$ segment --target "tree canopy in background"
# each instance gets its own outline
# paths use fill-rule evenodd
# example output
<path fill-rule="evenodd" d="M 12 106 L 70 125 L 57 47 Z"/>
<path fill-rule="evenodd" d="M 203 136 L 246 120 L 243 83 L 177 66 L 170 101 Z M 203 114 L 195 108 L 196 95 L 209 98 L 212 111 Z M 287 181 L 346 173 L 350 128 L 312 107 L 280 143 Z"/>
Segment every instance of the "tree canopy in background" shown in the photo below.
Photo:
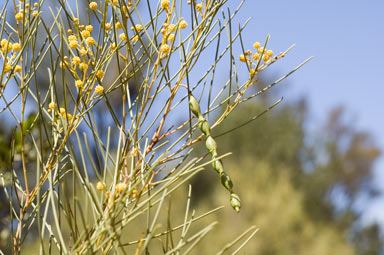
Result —
<path fill-rule="evenodd" d="M 304 99 L 291 102 L 285 102 L 252 123 L 226 136 L 218 137 L 222 153 L 233 152 L 232 156 L 225 159 L 224 163 L 236 183 L 243 201 L 243 217 L 236 218 L 232 212 L 225 211 L 218 220 L 223 223 L 219 232 L 224 234 L 253 223 L 261 229 L 249 245 L 250 254 L 309 254 L 313 255 L 334 254 L 350 254 L 367 255 L 382 254 L 383 244 L 378 225 L 363 226 L 360 222 L 360 213 L 365 210 L 356 206 L 357 201 L 363 197 L 369 200 L 379 194 L 372 183 L 373 165 L 380 152 L 370 134 L 356 129 L 352 122 L 348 120 L 348 113 L 340 106 L 329 113 L 327 122 L 316 130 L 306 129 L 309 119 L 307 103 Z M 221 188 L 204 172 L 196 177 L 193 182 L 194 199 L 197 207 L 208 208 L 214 204 Z M 245 115 L 252 116 L 262 112 L 270 101 L 271 96 L 267 96 L 257 103 L 251 103 L 239 110 L 218 129 L 213 132 L 214 137 L 241 124 Z M 215 240 L 222 240 L 215 235 Z M 211 248 L 211 241 L 206 248 Z"/>

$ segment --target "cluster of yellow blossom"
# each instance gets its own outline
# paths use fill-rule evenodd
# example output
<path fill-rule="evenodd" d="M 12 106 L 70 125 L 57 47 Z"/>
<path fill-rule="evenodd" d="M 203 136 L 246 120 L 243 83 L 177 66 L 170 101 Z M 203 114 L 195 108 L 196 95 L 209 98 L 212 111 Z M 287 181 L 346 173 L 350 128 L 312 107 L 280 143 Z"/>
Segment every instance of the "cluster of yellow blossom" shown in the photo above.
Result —
<path fill-rule="evenodd" d="M 170 1 L 168 0 L 161 0 L 161 8 L 166 9 L 164 10 L 168 10 L 170 6 Z"/>
<path fill-rule="evenodd" d="M 84 84 L 84 82 L 80 80 L 76 80 L 75 82 L 75 86 L 80 89 L 82 89 Z"/>
<path fill-rule="evenodd" d="M 127 35 L 125 33 L 121 33 L 119 36 L 119 39 L 122 41 L 124 41 L 128 39 Z"/>
<path fill-rule="evenodd" d="M 141 24 L 136 24 L 136 25 L 131 27 L 130 29 L 139 33 L 143 30 L 143 28 Z M 122 41 L 126 41 L 128 40 L 128 36 L 124 33 L 120 33 L 119 35 L 119 39 Z M 116 22 L 115 27 L 117 30 L 122 29 L 122 25 L 121 22 Z M 139 35 L 137 34 L 133 36 L 132 41 L 134 43 L 138 41 L 139 39 Z M 111 26 L 110 22 L 105 25 L 106 30 L 109 30 Z M 116 48 L 116 47 L 115 43 L 112 43 L 110 49 L 113 50 Z"/>
<path fill-rule="evenodd" d="M 16 52 L 21 50 L 21 45 L 18 43 L 16 43 L 12 44 L 9 40 L 5 39 L 2 39 L 0 42 L 0 50 L 3 54 L 7 54 L 8 53 L 12 50 L 12 51 Z"/>
<path fill-rule="evenodd" d="M 139 24 L 137 24 L 133 27 L 132 25 L 131 30 L 134 31 L 136 30 L 138 32 L 142 31 L 143 27 Z"/>
<path fill-rule="evenodd" d="M 11 62 L 16 56 L 17 52 L 21 50 L 21 46 L 20 43 L 16 43 L 18 42 L 12 44 L 9 40 L 5 39 L 2 39 L 0 42 L 0 52 L 6 55 L 12 51 L 12 55 L 10 58 L 6 57 L 5 58 L 6 62 L 3 69 L 3 72 L 6 73 L 10 72 L 13 69 L 14 72 L 20 72 L 22 69 L 23 68 L 19 65 L 14 65 L 14 68 L 12 68 Z"/>
<path fill-rule="evenodd" d="M 252 56 L 252 59 L 256 61 L 258 61 L 262 55 L 262 60 L 265 62 L 269 61 L 270 59 L 273 55 L 273 51 L 264 49 L 264 47 L 261 47 L 260 42 L 255 42 L 253 45 L 253 47 L 258 51 L 254 53 L 251 52 L 253 51 L 248 50 L 239 56 L 239 60 L 242 62 L 246 62 L 247 61 L 252 62 L 250 56 Z"/>
<path fill-rule="evenodd" d="M 252 68 L 253 66 L 257 66 L 260 61 L 264 61 L 264 64 L 261 65 L 261 67 L 267 64 L 277 60 L 282 57 L 284 57 L 284 53 L 280 53 L 279 55 L 274 56 L 274 54 L 272 50 L 268 50 L 261 46 L 260 42 L 255 42 L 252 47 L 256 49 L 256 53 L 252 53 L 252 51 L 248 50 L 239 56 L 239 60 L 242 62 L 247 62 L 251 67 L 250 72 L 250 76 L 252 77 L 256 74 L 256 70 Z"/>
<path fill-rule="evenodd" d="M 98 183 L 97 181 L 96 188 L 96 189 L 100 191 L 104 190 L 105 186 L 105 184 L 99 181 Z"/>
<path fill-rule="evenodd" d="M 174 24 L 169 24 L 165 23 L 163 24 L 163 28 L 161 31 L 166 39 L 168 41 L 171 43 L 173 42 L 175 38 L 175 34 L 173 33 L 177 30 L 177 26 Z M 160 48 L 160 52 L 161 52 L 165 54 L 169 52 L 171 48 L 170 47 L 168 44 L 164 43 L 163 43 Z M 186 28 L 188 24 L 187 23 L 185 20 L 181 20 L 178 27 L 181 29 L 182 29 Z"/>
<path fill-rule="evenodd" d="M 128 185 L 127 184 L 123 182 L 120 182 L 116 184 L 115 189 L 116 193 L 116 197 L 120 194 L 124 192 L 128 187 Z M 104 182 L 99 181 L 99 182 L 96 183 L 96 189 L 99 191 L 104 191 L 106 186 Z M 138 195 L 138 191 L 136 187 L 133 187 L 131 191 L 130 192 L 129 196 L 133 198 L 137 198 L 139 194 Z M 108 190 L 106 193 L 107 198 L 112 199 L 111 194 Z"/>
<path fill-rule="evenodd" d="M 50 102 L 48 108 L 49 106 L 49 110 L 52 110 L 56 108 L 57 106 L 58 105 L 54 102 Z"/>
<path fill-rule="evenodd" d="M 11 51 L 13 46 L 11 42 L 6 39 L 2 39 L 0 42 L 0 51 L 4 54 L 5 54 Z"/>
<path fill-rule="evenodd" d="M 95 45 L 96 43 L 95 39 L 91 36 L 91 33 L 93 29 L 93 27 L 92 25 L 88 25 L 86 26 L 80 26 L 80 28 L 84 28 L 80 33 L 83 38 L 83 41 L 81 42 L 85 42 L 86 45 L 89 46 Z M 72 34 L 68 36 L 69 47 L 73 49 L 77 49 L 79 46 L 79 44 L 76 35 Z M 84 56 L 85 54 L 86 56 L 87 52 L 85 48 L 83 46 L 80 51 L 80 54 Z M 83 43 L 81 44 L 85 46 Z"/>
<path fill-rule="evenodd" d="M 187 27 L 188 23 L 184 20 L 182 20 L 179 25 L 179 26 L 181 29 L 185 29 Z"/>
<path fill-rule="evenodd" d="M 187 1 L 187 4 L 190 5 L 193 3 L 197 11 L 201 14 L 202 14 L 203 6 L 203 2 L 197 3 L 196 4 L 196 0 L 194 0 L 192 1 Z"/>
<path fill-rule="evenodd" d="M 160 52 L 167 53 L 171 50 L 170 49 L 169 45 L 165 44 L 163 44 L 160 49 L 162 51 Z"/>
<path fill-rule="evenodd" d="M 10 72 L 12 70 L 12 66 L 11 65 L 7 63 L 7 64 L 4 65 L 3 72 L 6 73 Z M 14 72 L 20 72 L 22 69 L 23 68 L 19 65 L 16 65 L 14 69 Z"/>
<path fill-rule="evenodd" d="M 68 39 L 70 48 L 75 49 L 78 47 L 78 43 L 77 39 L 75 35 L 71 35 L 67 37 L 69 38 Z"/>
<path fill-rule="evenodd" d="M 201 12 L 203 7 L 202 3 L 198 3 L 200 4 L 196 4 L 195 7 L 197 10 L 197 11 Z"/>
<path fill-rule="evenodd" d="M 104 90 L 103 86 L 99 85 L 98 84 L 95 88 L 95 93 L 98 95 L 102 94 Z"/>
<path fill-rule="evenodd" d="M 131 0 L 128 0 L 128 4 L 127 2 L 125 7 L 124 3 L 125 4 L 123 1 L 122 11 L 125 13 L 127 13 L 127 8 L 128 10 L 132 7 L 132 3 Z M 110 3 L 114 6 L 118 6 L 119 2 L 119 0 L 110 0 Z"/>
<path fill-rule="evenodd" d="M 15 18 L 17 22 L 28 21 L 28 19 L 24 16 L 27 15 L 30 10 L 30 4 L 20 0 L 19 3 L 19 12 L 18 10 L 15 14 Z M 34 3 L 32 10 L 31 8 L 32 14 L 32 16 L 35 17 L 39 15 L 39 11 L 36 9 L 40 6 L 39 5 L 38 3 Z"/>
<path fill-rule="evenodd" d="M 79 31 L 79 37 L 70 29 L 67 30 L 68 34 L 68 38 L 67 36 L 69 48 L 76 49 L 79 55 L 75 55 L 71 57 L 71 61 L 69 63 L 69 58 L 66 56 L 63 57 L 63 61 L 59 64 L 63 68 L 68 67 L 70 72 L 71 72 L 77 77 L 81 77 L 81 75 L 79 76 L 76 70 L 77 67 L 85 75 L 89 69 L 91 63 L 93 68 L 96 64 L 93 60 L 94 56 L 89 46 L 97 44 L 95 40 L 91 34 L 93 30 L 93 25 L 78 25 L 78 18 L 73 18 L 73 20 L 77 30 Z M 89 93 L 94 85 L 96 79 L 102 79 L 106 73 L 101 69 L 96 69 L 90 77 L 83 76 L 83 78 L 75 80 L 74 85 L 79 89 L 79 93 Z M 95 94 L 99 95 L 103 93 L 104 89 L 101 85 L 94 86 Z M 112 42 L 111 49 L 116 48 L 116 44 Z M 124 36 L 120 36 L 121 38 Z"/>
<path fill-rule="evenodd" d="M 89 7 L 91 10 L 97 10 L 98 6 L 96 2 L 92 1 L 94 2 L 90 2 Z"/>
<path fill-rule="evenodd" d="M 68 120 L 69 121 L 73 118 L 72 114 L 66 112 L 65 108 L 62 108 L 62 106 L 59 110 L 59 112 L 63 118 Z"/>
<path fill-rule="evenodd" d="M 54 102 L 50 102 L 48 106 L 48 112 L 54 112 L 56 119 L 55 124 L 57 124 L 58 131 L 60 132 L 64 131 L 63 130 L 59 128 L 59 126 L 61 122 L 61 118 L 66 119 L 64 120 L 70 121 L 73 119 L 73 115 L 67 112 L 65 108 L 63 107 L 58 108 L 57 104 Z"/>
<path fill-rule="evenodd" d="M 117 192 L 120 193 L 124 192 L 127 188 L 127 184 L 122 182 L 119 183 L 115 185 L 117 186 L 115 187 Z"/>

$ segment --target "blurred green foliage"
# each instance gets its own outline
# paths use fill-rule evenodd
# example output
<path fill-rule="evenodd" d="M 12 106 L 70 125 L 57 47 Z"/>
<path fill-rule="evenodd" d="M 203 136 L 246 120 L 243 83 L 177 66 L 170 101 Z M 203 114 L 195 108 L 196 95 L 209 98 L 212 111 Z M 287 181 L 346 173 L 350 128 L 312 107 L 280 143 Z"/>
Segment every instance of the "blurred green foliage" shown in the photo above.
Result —
<path fill-rule="evenodd" d="M 219 250 L 233 237 L 238 235 L 251 224 L 259 227 L 259 231 L 250 243 L 245 248 L 242 254 L 281 255 L 294 253 L 300 255 L 348 254 L 367 255 L 381 254 L 383 243 L 378 225 L 364 226 L 359 225 L 359 214 L 354 208 L 355 201 L 363 194 L 370 198 L 378 194 L 371 182 L 374 163 L 380 152 L 369 133 L 356 130 L 352 122 L 347 120 L 345 111 L 341 108 L 337 108 L 329 114 L 327 122 L 314 133 L 305 127 L 308 122 L 307 105 L 304 100 L 288 103 L 284 103 L 259 119 L 227 136 L 220 136 L 220 134 L 240 124 L 245 117 L 258 114 L 270 103 L 269 97 L 264 97 L 256 103 L 245 105 L 229 118 L 221 129 L 214 129 L 213 134 L 219 145 L 219 153 L 233 152 L 233 155 L 224 160 L 225 167 L 236 183 L 235 189 L 241 195 L 243 207 L 240 216 L 227 208 L 216 216 L 219 223 L 215 232 L 207 236 L 200 249 L 206 254 L 211 254 Z M 222 187 L 217 181 L 217 174 L 209 167 L 193 180 L 192 201 L 196 210 L 201 213 L 226 203 L 228 198 Z M 0 135 L 0 167 L 3 174 L 10 165 L 10 143 L 12 134 L 3 131 Z M 4 251 L 9 244 L 9 239 L 5 236 L 9 206 L 3 193 L 1 198 L 2 232 L 1 247 Z M 173 219 L 182 222 L 184 204 L 174 203 Z M 179 192 L 173 201 L 182 201 L 187 196 L 186 192 Z M 28 118 L 28 131 L 32 126 L 36 115 L 31 114 Z M 16 129 L 14 134 L 16 143 L 14 147 L 17 151 L 20 130 Z M 212 221 L 212 216 L 200 222 L 196 229 Z M 341 201 L 332 199 L 336 194 L 342 197 Z"/>
<path fill-rule="evenodd" d="M 229 118 L 220 129 L 213 130 L 213 137 L 217 138 L 220 153 L 233 152 L 233 155 L 224 160 L 224 165 L 236 184 L 235 189 L 242 199 L 243 208 L 240 217 L 227 209 L 217 220 L 222 223 L 217 232 L 223 234 L 213 236 L 206 243 L 204 250 L 213 251 L 222 245 L 222 240 L 227 240 L 229 233 L 238 234 L 242 228 L 254 224 L 261 229 L 248 245 L 245 254 L 275 255 L 288 254 L 316 255 L 333 254 L 355 254 L 368 255 L 381 254 L 383 244 L 378 225 L 360 226 L 359 213 L 355 208 L 356 201 L 363 196 L 369 199 L 378 194 L 371 181 L 374 163 L 380 152 L 369 133 L 356 130 L 343 108 L 335 108 L 329 115 L 327 122 L 315 131 L 305 128 L 308 122 L 307 103 L 303 100 L 283 104 L 254 122 L 226 136 L 219 136 L 224 132 L 238 126 L 245 117 L 257 115 L 271 102 L 267 96 L 257 103 L 245 105 Z M 193 180 L 193 197 L 197 208 L 209 208 L 216 205 L 225 204 L 226 200 L 221 187 L 214 181 L 216 177 L 214 171 L 204 171 Z"/>

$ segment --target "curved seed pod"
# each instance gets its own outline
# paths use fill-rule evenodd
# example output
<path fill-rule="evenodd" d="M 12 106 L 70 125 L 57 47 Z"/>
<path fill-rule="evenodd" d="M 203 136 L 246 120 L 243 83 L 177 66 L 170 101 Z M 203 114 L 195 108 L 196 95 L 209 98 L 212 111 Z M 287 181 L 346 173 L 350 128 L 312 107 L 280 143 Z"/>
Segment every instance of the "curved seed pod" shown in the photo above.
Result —
<path fill-rule="evenodd" d="M 230 198 L 230 203 L 233 209 L 237 212 L 239 212 L 241 207 L 241 202 L 240 198 L 237 194 L 233 193 L 231 193 Z"/>
<path fill-rule="evenodd" d="M 199 124 L 200 130 L 205 134 L 203 135 L 210 136 L 210 128 L 207 120 L 203 119 L 203 120 L 199 122 Z"/>
<path fill-rule="evenodd" d="M 213 162 L 212 161 L 212 165 L 215 171 L 216 171 L 220 174 L 224 172 L 223 164 L 222 164 L 221 160 L 217 160 Z"/>
<path fill-rule="evenodd" d="M 191 94 L 190 95 L 189 102 L 189 106 L 191 110 L 196 117 L 200 117 L 201 115 L 199 104 L 195 97 Z"/>
<path fill-rule="evenodd" d="M 206 140 L 206 147 L 210 152 L 212 154 L 218 154 L 216 153 L 217 145 L 214 139 L 210 136 L 208 136 Z"/>
<path fill-rule="evenodd" d="M 224 187 L 229 191 L 231 192 L 233 187 L 233 184 L 231 178 L 226 174 L 224 173 L 226 172 L 222 172 L 220 175 L 221 182 Z"/>
<path fill-rule="evenodd" d="M 213 160 L 212 165 L 215 171 L 220 175 L 220 179 L 222 184 L 230 193 L 230 203 L 232 207 L 236 212 L 240 212 L 240 197 L 236 194 L 232 192 L 233 184 L 231 178 L 224 172 L 224 168 L 221 160 L 215 160 L 217 156 L 217 145 L 215 141 L 210 134 L 210 127 L 208 122 L 201 113 L 199 104 L 195 97 L 190 93 L 189 98 L 189 105 L 190 109 L 194 115 L 198 118 L 198 123 L 199 127 L 202 132 L 206 137 L 206 147 L 212 155 Z"/>

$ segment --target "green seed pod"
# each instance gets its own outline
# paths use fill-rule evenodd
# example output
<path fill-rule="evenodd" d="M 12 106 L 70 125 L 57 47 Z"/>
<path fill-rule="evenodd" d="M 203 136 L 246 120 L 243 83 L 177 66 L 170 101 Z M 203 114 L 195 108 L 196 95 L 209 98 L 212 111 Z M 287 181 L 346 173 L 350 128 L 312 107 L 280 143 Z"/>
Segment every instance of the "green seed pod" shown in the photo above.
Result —
<path fill-rule="evenodd" d="M 222 185 L 229 191 L 232 191 L 233 185 L 231 178 L 223 172 L 221 174 L 220 172 L 220 177 Z"/>
<path fill-rule="evenodd" d="M 216 152 L 217 146 L 215 140 L 210 136 L 208 136 L 206 140 L 206 148 L 213 154 L 217 154 Z"/>
<path fill-rule="evenodd" d="M 230 198 L 230 203 L 233 209 L 237 212 L 239 212 L 240 211 L 241 203 L 240 197 L 236 194 L 235 193 L 231 193 Z"/>
<path fill-rule="evenodd" d="M 207 136 L 210 136 L 210 128 L 207 120 L 203 119 L 205 120 L 200 121 L 199 123 L 199 127 L 202 132 Z"/>
<path fill-rule="evenodd" d="M 189 102 L 189 106 L 191 110 L 196 117 L 199 117 L 201 114 L 199 104 L 195 97 L 191 94 L 190 97 Z"/>
<path fill-rule="evenodd" d="M 215 171 L 216 171 L 220 174 L 224 172 L 223 164 L 222 164 L 221 160 L 215 160 L 217 161 L 213 161 L 212 164 L 213 167 Z"/>

